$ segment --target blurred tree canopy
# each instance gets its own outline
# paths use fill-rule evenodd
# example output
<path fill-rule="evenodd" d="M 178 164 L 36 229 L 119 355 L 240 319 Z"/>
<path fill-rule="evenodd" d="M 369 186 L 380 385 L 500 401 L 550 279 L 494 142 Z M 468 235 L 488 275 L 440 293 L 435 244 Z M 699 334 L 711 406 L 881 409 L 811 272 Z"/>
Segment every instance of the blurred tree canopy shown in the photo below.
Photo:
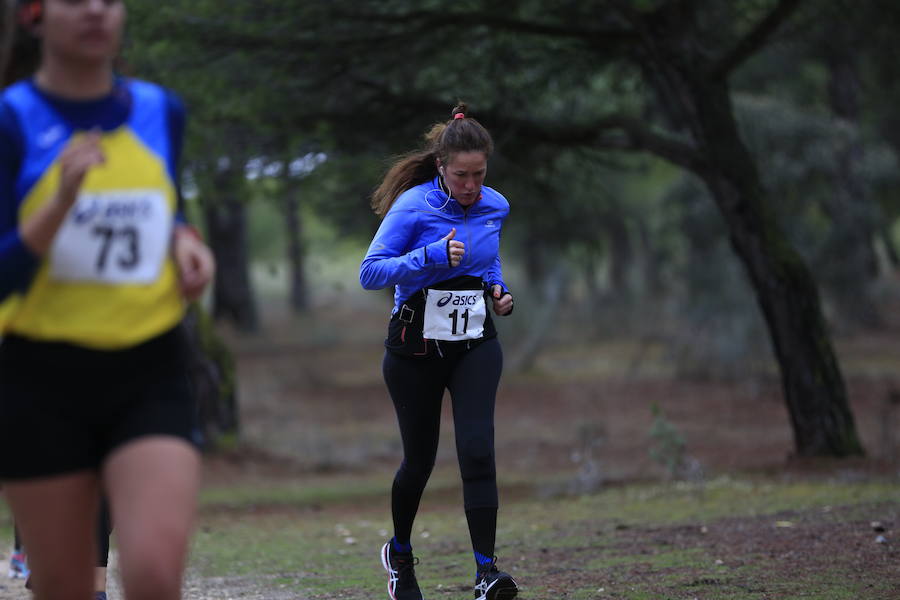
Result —
<path fill-rule="evenodd" d="M 749 0 L 702 2 L 694 0 L 465 0 L 451 4 L 430 1 L 173 0 L 165 3 L 132 0 L 128 65 L 135 73 L 174 87 L 186 98 L 192 117 L 186 169 L 198 192 L 224 277 L 216 288 L 216 313 L 254 328 L 256 319 L 246 268 L 246 165 L 253 159 L 271 165 L 282 181 L 286 215 L 296 215 L 297 202 L 312 202 L 341 229 L 368 235 L 373 224 L 365 201 L 388 157 L 408 150 L 430 121 L 444 120 L 459 97 L 496 136 L 497 152 L 491 164 L 491 183 L 515 200 L 516 235 L 511 245 L 523 248 L 521 263 L 535 289 L 550 289 L 581 271 L 591 303 L 606 299 L 596 284 L 601 263 L 606 266 L 607 297 L 653 296 L 677 277 L 696 319 L 729 322 L 729 314 L 747 312 L 752 297 L 778 364 L 799 455 L 845 455 L 862 453 L 820 299 L 818 282 L 841 314 L 867 327 L 881 322 L 871 286 L 878 273 L 877 240 L 897 259 L 887 227 L 900 213 L 894 182 L 900 137 L 895 109 L 900 89 L 892 73 L 899 8 L 890 0 L 857 3 L 846 0 Z M 649 155 L 670 162 L 686 175 L 666 194 L 654 197 L 631 194 L 622 174 L 638 177 L 654 167 Z M 293 173 L 284 165 L 318 152 L 329 158 L 316 172 L 330 193 L 307 196 L 298 182 L 310 173 Z M 297 241 L 303 225 L 293 216 L 285 220 Z M 708 260 L 727 247 L 738 261 Z M 302 244 L 295 240 L 292 251 L 302 270 Z M 717 277 L 725 264 L 741 266 L 727 277 Z M 726 290 L 705 300 L 697 295 L 703 289 Z M 682 261 L 672 249 L 685 240 Z M 725 326 L 730 337 L 745 335 Z"/>

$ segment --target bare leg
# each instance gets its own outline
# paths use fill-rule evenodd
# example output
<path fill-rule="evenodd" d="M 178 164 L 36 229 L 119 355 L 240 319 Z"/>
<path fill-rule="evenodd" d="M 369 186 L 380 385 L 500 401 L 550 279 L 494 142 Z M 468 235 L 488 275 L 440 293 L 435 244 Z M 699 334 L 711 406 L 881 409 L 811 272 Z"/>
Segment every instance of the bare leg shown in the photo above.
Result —
<path fill-rule="evenodd" d="M 5 482 L 6 495 L 18 528 L 27 545 L 35 600 L 86 600 L 93 597 L 93 571 L 96 555 L 94 530 L 97 510 L 99 482 L 96 473 L 88 470 L 77 473 L 18 482 Z"/>
<path fill-rule="evenodd" d="M 108 459 L 104 467 L 104 480 L 109 500 L 118 543 L 120 569 L 126 598 L 130 600 L 177 600 L 181 598 L 181 588 L 189 538 L 194 516 L 200 471 L 199 453 L 189 444 L 179 438 L 164 436 L 150 436 L 140 438 L 119 448 Z"/>
<path fill-rule="evenodd" d="M 107 567 L 95 567 L 94 574 L 94 588 L 95 592 L 105 592 L 107 584 Z"/>

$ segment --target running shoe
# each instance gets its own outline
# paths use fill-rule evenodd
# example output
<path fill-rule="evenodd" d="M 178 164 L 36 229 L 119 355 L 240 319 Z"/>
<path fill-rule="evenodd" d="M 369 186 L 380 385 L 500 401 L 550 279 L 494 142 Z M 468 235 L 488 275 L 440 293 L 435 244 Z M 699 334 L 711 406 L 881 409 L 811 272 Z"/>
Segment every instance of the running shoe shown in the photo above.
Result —
<path fill-rule="evenodd" d="M 30 573 L 30 571 L 27 565 L 27 560 L 24 552 L 15 552 L 11 555 L 8 573 L 8 577 L 12 579 L 27 579 Z"/>
<path fill-rule="evenodd" d="M 476 600 L 511 600 L 516 597 L 518 590 L 517 584 L 512 577 L 508 574 L 499 570 L 495 564 L 496 558 L 490 562 L 478 567 L 476 578 L 476 583 L 474 589 L 474 595 Z"/>
<path fill-rule="evenodd" d="M 393 545 L 390 540 L 382 547 L 381 556 L 382 564 L 389 575 L 388 588 L 389 597 L 393 600 L 424 600 L 416 579 L 414 567 L 418 563 L 418 559 L 413 556 L 411 552 L 407 553 L 398 552 L 393 549 Z"/>

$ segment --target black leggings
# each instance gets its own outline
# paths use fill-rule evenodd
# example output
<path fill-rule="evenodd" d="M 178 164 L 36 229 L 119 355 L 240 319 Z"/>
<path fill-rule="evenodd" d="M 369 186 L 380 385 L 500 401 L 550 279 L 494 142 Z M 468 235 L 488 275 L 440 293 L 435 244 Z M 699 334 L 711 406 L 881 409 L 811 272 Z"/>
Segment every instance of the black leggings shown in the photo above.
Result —
<path fill-rule="evenodd" d="M 438 446 L 442 399 L 446 388 L 451 394 L 457 454 L 463 485 L 464 503 L 467 514 L 476 513 L 483 508 L 494 517 L 476 529 L 491 529 L 481 533 L 490 537 L 487 550 L 492 552 L 498 498 L 494 450 L 494 410 L 496 393 L 502 369 L 502 351 L 498 340 L 492 337 L 469 350 L 445 352 L 445 357 L 411 358 L 386 352 L 383 363 L 383 374 L 395 407 L 402 439 L 404 459 L 395 477 L 392 496 L 392 507 L 396 540 L 407 543 L 422 494 L 434 465 Z M 470 516 L 470 530 L 474 526 Z"/>

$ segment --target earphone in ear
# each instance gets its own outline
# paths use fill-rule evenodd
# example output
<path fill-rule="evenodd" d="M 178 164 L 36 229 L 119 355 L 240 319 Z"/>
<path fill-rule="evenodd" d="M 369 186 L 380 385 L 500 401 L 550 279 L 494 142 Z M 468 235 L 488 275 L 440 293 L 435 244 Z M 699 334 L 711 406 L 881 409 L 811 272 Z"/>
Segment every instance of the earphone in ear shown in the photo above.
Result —
<path fill-rule="evenodd" d="M 444 176 L 444 167 L 442 166 L 440 166 L 439 169 L 440 174 L 443 176 Z"/>

